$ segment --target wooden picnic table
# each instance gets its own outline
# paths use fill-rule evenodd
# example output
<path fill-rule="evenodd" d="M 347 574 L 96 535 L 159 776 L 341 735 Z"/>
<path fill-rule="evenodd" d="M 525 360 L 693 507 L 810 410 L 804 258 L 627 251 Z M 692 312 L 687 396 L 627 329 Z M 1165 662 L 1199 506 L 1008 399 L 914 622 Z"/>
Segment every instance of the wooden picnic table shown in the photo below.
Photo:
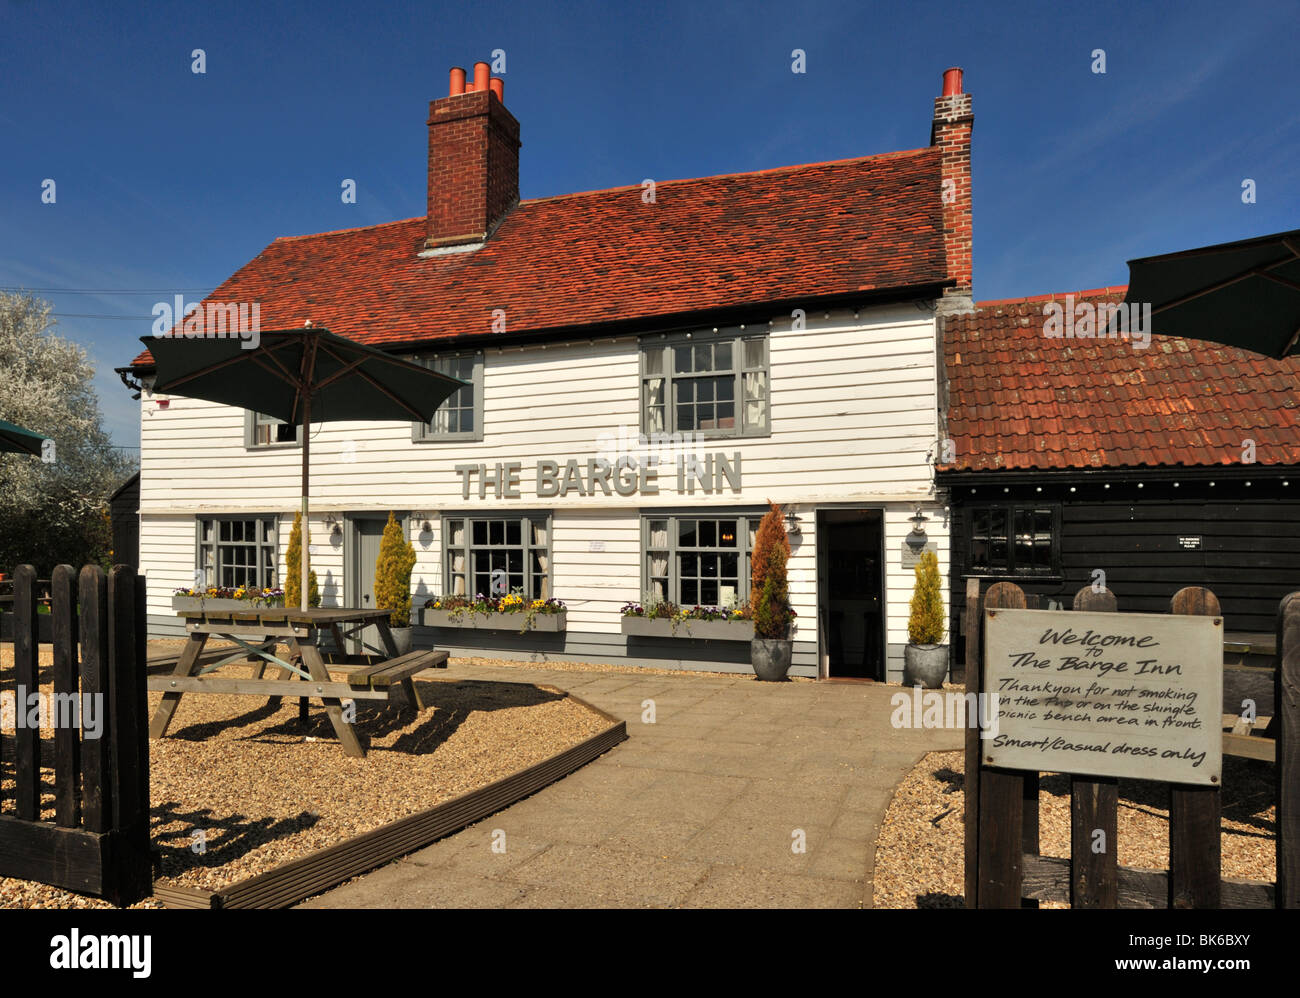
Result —
<path fill-rule="evenodd" d="M 346 755 L 359 757 L 365 754 L 344 711 L 342 700 L 391 699 L 392 690 L 401 685 L 409 704 L 418 711 L 422 706 L 411 677 L 424 669 L 446 664 L 448 652 L 427 650 L 399 654 L 388 624 L 390 611 L 379 609 L 298 609 L 251 607 L 246 610 L 181 610 L 188 638 L 169 675 L 150 675 L 148 689 L 163 691 L 163 698 L 150 724 L 150 738 L 163 737 L 183 694 L 266 695 L 276 702 L 285 696 L 298 697 L 304 714 L 308 697 L 320 698 Z M 376 628 L 383 648 L 366 647 L 374 654 L 347 655 L 347 640 L 359 637 L 368 626 Z M 234 679 L 208 675 L 229 664 L 251 661 L 257 664 L 252 678 Z M 234 648 L 204 650 L 209 638 L 233 642 Z M 329 633 L 335 650 L 322 655 L 320 638 Z M 151 672 L 171 664 L 168 658 L 151 661 Z M 286 659 L 274 654 L 279 643 L 290 648 Z M 273 679 L 265 675 L 268 664 L 281 670 Z M 330 672 L 346 673 L 345 681 L 333 681 Z"/>

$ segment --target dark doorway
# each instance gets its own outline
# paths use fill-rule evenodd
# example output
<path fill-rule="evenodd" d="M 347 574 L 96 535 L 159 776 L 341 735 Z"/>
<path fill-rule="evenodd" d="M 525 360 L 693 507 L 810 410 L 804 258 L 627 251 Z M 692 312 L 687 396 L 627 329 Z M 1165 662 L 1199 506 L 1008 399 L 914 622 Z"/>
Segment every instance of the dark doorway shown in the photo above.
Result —
<path fill-rule="evenodd" d="M 884 662 L 882 606 L 882 547 L 883 515 L 880 510 L 823 510 L 818 512 L 817 538 L 818 560 L 819 639 L 826 676 L 838 678 L 845 677 L 884 680 Z"/>

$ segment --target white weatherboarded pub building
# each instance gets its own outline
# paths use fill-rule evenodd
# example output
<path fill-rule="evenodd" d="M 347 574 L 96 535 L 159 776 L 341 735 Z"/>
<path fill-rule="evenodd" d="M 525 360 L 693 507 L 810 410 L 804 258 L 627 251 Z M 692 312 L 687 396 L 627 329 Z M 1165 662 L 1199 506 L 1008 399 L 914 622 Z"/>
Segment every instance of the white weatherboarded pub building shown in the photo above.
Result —
<path fill-rule="evenodd" d="M 749 641 L 625 633 L 621 607 L 656 596 L 690 607 L 746 600 L 753 532 L 770 499 L 788 513 L 795 676 L 900 678 L 915 552 L 906 542 L 918 506 L 947 576 L 947 515 L 934 493 L 933 466 L 942 437 L 939 315 L 969 307 L 971 278 L 970 100 L 957 69 L 946 72 L 927 147 L 848 160 L 519 201 L 519 124 L 502 103 L 503 86 L 479 63 L 472 86 L 454 69 L 450 95 L 430 103 L 427 216 L 359 229 L 277 239 L 215 291 L 209 302 L 258 304 L 263 330 L 314 326 L 429 363 L 468 382 L 429 425 L 331 422 L 312 427 L 312 558 L 326 606 L 371 606 L 379 535 L 389 510 L 400 516 L 416 551 L 413 608 L 440 594 L 487 592 L 494 568 L 530 598 L 556 597 L 568 605 L 564 630 L 554 633 L 418 627 L 414 640 L 460 654 L 749 671 Z M 150 357 L 144 353 L 131 367 L 141 381 L 140 569 L 147 574 L 152 635 L 181 635 L 170 595 L 200 577 L 212 585 L 278 585 L 300 489 L 300 450 L 293 429 L 244 410 L 149 391 Z"/>

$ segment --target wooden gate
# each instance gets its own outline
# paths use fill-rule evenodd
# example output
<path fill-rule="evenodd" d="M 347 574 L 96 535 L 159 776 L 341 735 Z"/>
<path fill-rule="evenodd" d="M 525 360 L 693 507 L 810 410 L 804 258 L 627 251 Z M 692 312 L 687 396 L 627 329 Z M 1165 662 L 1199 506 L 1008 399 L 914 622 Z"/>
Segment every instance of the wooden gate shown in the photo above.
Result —
<path fill-rule="evenodd" d="M 101 568 L 87 565 L 78 576 L 70 566 L 58 566 L 51 575 L 50 608 L 53 663 L 44 677 L 38 665 L 39 639 L 35 570 L 25 564 L 14 572 L 14 667 L 11 681 L 14 735 L 0 734 L 0 759 L 15 794 L 12 803 L 0 792 L 0 876 L 27 879 L 102 897 L 122 906 L 151 894 L 146 672 L 145 579 L 126 566 L 115 566 L 107 577 Z M 53 738 L 42 742 L 38 723 L 42 712 L 53 729 Z M 52 794 L 52 806 L 41 798 Z"/>
<path fill-rule="evenodd" d="M 1071 858 L 1039 856 L 1038 773 L 984 765 L 979 728 L 968 727 L 965 744 L 965 895 L 968 908 L 1036 907 L 1039 901 L 1069 902 L 1075 908 L 1217 908 L 1300 907 L 1300 592 L 1283 598 L 1278 612 L 1275 714 L 1271 727 L 1276 730 L 1277 884 L 1221 877 L 1221 788 L 1170 784 L 1169 870 L 1155 871 L 1118 867 L 1114 846 L 1093 853 L 1090 836 L 1099 828 L 1113 844 L 1117 834 L 1118 782 L 1115 778 L 1069 774 L 1071 789 Z M 985 610 L 1035 608 L 1020 588 L 1010 583 L 995 583 L 980 599 L 978 580 L 971 580 L 967 590 L 966 679 L 968 692 L 984 693 Z M 1208 589 L 1192 588 L 1180 590 L 1171 601 L 1171 614 L 1220 616 L 1219 601 Z M 1073 610 L 1105 613 L 1119 610 L 1113 593 L 1085 587 L 1075 596 Z"/>

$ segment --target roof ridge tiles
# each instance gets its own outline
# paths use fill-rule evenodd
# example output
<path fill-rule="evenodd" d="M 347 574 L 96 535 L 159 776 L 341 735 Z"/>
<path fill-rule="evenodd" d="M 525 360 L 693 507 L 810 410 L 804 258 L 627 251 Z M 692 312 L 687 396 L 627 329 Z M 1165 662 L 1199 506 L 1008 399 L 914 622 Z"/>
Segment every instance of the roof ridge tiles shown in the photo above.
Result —
<path fill-rule="evenodd" d="M 840 159 L 788 165 L 763 169 L 659 180 L 654 181 L 657 190 L 670 185 L 778 174 L 835 166 L 844 166 L 874 161 L 882 161 L 939 152 L 936 148 L 927 146 L 909 150 L 894 151 Z M 580 191 L 520 200 L 521 205 L 532 204 L 627 191 L 638 191 L 642 189 L 643 181 L 634 184 Z"/>
<path fill-rule="evenodd" d="M 980 301 L 975 303 L 977 309 L 983 309 L 1009 305 L 1028 304 L 1058 300 L 1068 295 L 1075 298 L 1086 298 L 1109 297 L 1114 295 L 1127 293 L 1128 285 L 1111 286 L 1082 290 L 1056 292 L 1029 296 Z M 969 314 L 962 317 L 970 318 Z"/>
<path fill-rule="evenodd" d="M 328 236 L 362 232 L 391 226 L 408 225 L 417 222 L 422 223 L 426 220 L 423 215 L 414 217 L 348 228 L 286 236 L 275 237 L 272 242 L 285 242 L 297 240 L 313 239 Z"/>

